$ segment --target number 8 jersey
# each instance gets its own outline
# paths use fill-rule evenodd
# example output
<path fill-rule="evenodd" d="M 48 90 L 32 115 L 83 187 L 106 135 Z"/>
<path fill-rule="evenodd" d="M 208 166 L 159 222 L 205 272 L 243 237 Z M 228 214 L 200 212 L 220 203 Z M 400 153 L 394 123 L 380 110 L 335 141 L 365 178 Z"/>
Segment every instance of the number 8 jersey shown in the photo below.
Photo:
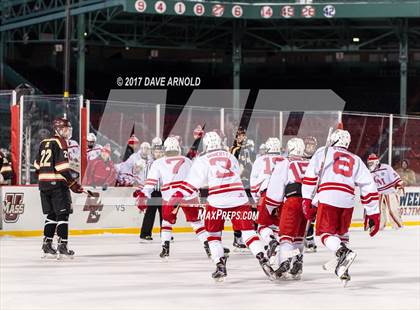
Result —
<path fill-rule="evenodd" d="M 313 156 L 310 161 L 303 180 L 302 193 L 303 198 L 311 199 L 319 177 L 321 178 L 317 193 L 317 201 L 339 208 L 354 208 L 355 187 L 360 187 L 361 202 L 365 208 L 368 215 L 372 214 L 379 213 L 378 204 L 379 196 L 376 185 L 369 170 L 360 158 L 346 149 L 339 147 L 329 147 L 328 149 L 323 172 L 320 177 L 319 174 L 325 151 L 325 147 L 321 147 Z"/>
<path fill-rule="evenodd" d="M 240 170 L 238 160 L 231 154 L 223 150 L 214 150 L 198 156 L 194 161 L 188 176 L 182 186 L 184 193 L 188 196 L 203 186 L 208 185 L 208 202 L 212 207 L 219 208 L 230 208 L 243 205 L 249 202 L 240 177 Z"/>

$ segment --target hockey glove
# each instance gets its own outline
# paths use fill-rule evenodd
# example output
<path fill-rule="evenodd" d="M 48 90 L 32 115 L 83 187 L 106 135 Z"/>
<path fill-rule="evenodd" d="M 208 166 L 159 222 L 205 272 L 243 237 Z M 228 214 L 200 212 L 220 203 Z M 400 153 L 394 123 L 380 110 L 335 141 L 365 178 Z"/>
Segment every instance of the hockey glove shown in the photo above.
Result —
<path fill-rule="evenodd" d="M 138 208 L 140 212 L 144 212 L 146 210 L 147 206 L 146 204 L 147 198 L 141 190 L 137 190 L 133 193 L 133 197 L 137 198 L 136 199 L 136 203 L 137 207 Z"/>
<path fill-rule="evenodd" d="M 377 234 L 378 230 L 379 232 L 380 222 L 380 215 L 378 212 L 377 214 L 367 215 L 366 217 L 368 221 L 369 229 L 369 235 L 372 237 Z"/>
<path fill-rule="evenodd" d="M 312 205 L 312 200 L 310 199 L 303 199 L 302 204 L 302 209 L 305 217 L 308 221 L 312 221 L 314 220 L 316 216 L 317 208 L 313 206 Z"/>
<path fill-rule="evenodd" d="M 168 203 L 168 205 L 170 205 L 174 207 L 175 208 L 177 208 L 181 201 L 183 200 L 184 196 L 181 191 L 178 191 L 173 194 Z"/>
<path fill-rule="evenodd" d="M 169 206 L 173 206 L 174 209 L 173 210 L 171 213 L 174 215 L 176 215 L 178 213 L 179 205 L 183 199 L 184 197 L 184 195 L 179 191 L 178 191 L 173 194 L 168 203 Z"/>
<path fill-rule="evenodd" d="M 74 192 L 75 193 L 79 194 L 84 192 L 84 190 L 82 186 L 78 183 L 76 182 L 78 181 L 73 181 L 73 182 L 69 184 L 69 186 L 70 190 Z"/>

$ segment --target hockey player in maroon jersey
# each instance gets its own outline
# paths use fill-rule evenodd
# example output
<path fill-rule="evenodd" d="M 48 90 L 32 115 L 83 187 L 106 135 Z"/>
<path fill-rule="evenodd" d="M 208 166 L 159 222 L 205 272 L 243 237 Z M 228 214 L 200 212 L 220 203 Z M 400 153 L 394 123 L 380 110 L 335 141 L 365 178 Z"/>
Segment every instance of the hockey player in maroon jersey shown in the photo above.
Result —
<path fill-rule="evenodd" d="M 43 213 L 47 215 L 44 226 L 43 257 L 53 256 L 57 255 L 57 258 L 68 257 L 73 257 L 74 251 L 67 249 L 68 239 L 68 224 L 69 216 L 72 212 L 71 205 L 72 204 L 69 188 L 76 193 L 82 193 L 83 189 L 71 175 L 68 155 L 67 142 L 71 134 L 71 125 L 69 121 L 63 118 L 59 118 L 53 121 L 54 136 L 43 140 L 40 144 L 39 150 L 34 165 L 37 173 Z M 58 246 L 56 250 L 52 243 L 55 232 L 58 236 Z"/>
<path fill-rule="evenodd" d="M 264 254 L 264 248 L 262 243 L 254 230 L 254 223 L 252 219 L 252 210 L 241 180 L 238 160 L 230 153 L 222 149 L 222 142 L 220 136 L 215 132 L 209 132 L 204 135 L 203 141 L 204 147 L 204 153 L 195 159 L 189 173 L 187 178 L 182 182 L 180 191 L 173 194 L 170 203 L 172 205 L 178 205 L 182 199 L 195 194 L 199 189 L 207 184 L 209 191 L 205 216 L 204 221 L 206 229 L 209 235 L 208 240 L 211 252 L 211 256 L 216 266 L 216 270 L 211 276 L 217 281 L 221 281 L 227 276 L 226 259 L 221 240 L 225 219 L 230 217 L 234 230 L 242 231 L 242 236 L 247 246 L 259 262 L 264 272 L 270 279 L 274 279 L 274 273 L 268 262 Z"/>
<path fill-rule="evenodd" d="M 349 241 L 348 230 L 351 222 L 354 205 L 355 187 L 360 187 L 361 201 L 366 211 L 370 229 L 371 238 L 378 232 L 380 223 L 379 218 L 378 194 L 376 185 L 367 167 L 359 157 L 347 150 L 351 140 L 350 134 L 347 130 L 337 129 L 331 135 L 327 148 L 323 147 L 317 150 L 310 161 L 303 180 L 302 192 L 303 200 L 302 206 L 307 219 L 312 221 L 316 214 L 316 235 L 321 237 L 321 242 L 334 253 L 337 259 L 335 274 L 345 283 L 351 279 L 348 270 L 357 254 L 347 247 Z M 311 201 L 315 190 L 317 194 L 317 201 Z M 317 204 L 317 209 L 313 206 Z"/>

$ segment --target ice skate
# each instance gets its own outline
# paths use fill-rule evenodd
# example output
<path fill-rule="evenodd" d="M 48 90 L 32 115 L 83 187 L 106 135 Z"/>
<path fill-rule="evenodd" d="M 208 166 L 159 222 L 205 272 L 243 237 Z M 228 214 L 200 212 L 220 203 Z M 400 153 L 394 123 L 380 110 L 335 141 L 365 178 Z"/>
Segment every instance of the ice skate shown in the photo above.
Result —
<path fill-rule="evenodd" d="M 268 247 L 267 248 L 267 256 L 269 259 L 274 256 L 276 255 L 276 249 L 279 244 L 279 242 L 275 239 L 273 238 L 269 243 Z"/>
<path fill-rule="evenodd" d="M 234 252 L 244 252 L 246 250 L 246 246 L 243 241 L 242 238 L 243 237 L 236 237 L 235 235 L 233 244 L 234 250 Z"/>
<path fill-rule="evenodd" d="M 140 236 L 140 243 L 149 243 L 153 241 L 153 238 L 150 236 Z"/>
<path fill-rule="evenodd" d="M 275 272 L 274 271 L 270 265 L 269 260 L 265 257 L 263 252 L 261 252 L 256 255 L 256 256 L 264 272 L 271 281 L 275 280 L 276 278 Z"/>
<path fill-rule="evenodd" d="M 210 260 L 211 258 L 211 253 L 210 248 L 208 242 L 209 241 L 205 241 L 204 243 L 204 247 L 206 254 L 207 255 Z M 224 252 L 224 256 L 227 258 L 229 257 L 230 249 L 225 247 L 223 247 Z"/>
<path fill-rule="evenodd" d="M 348 283 L 351 279 L 351 277 L 348 272 L 348 270 L 346 270 L 344 274 L 340 277 L 341 282 L 344 288 L 345 287 L 346 287 Z"/>
<path fill-rule="evenodd" d="M 59 244 L 57 250 L 57 260 L 68 259 L 66 258 L 73 259 L 74 257 L 75 252 L 73 250 L 69 250 L 67 246 L 67 242 L 61 242 L 59 239 Z"/>
<path fill-rule="evenodd" d="M 57 250 L 53 247 L 52 243 L 52 239 L 51 239 L 44 237 L 42 248 L 43 253 L 42 254 L 41 258 L 45 259 L 52 258 L 56 258 L 57 254 Z"/>
<path fill-rule="evenodd" d="M 276 277 L 279 280 L 287 279 L 288 278 L 287 274 L 291 266 L 291 258 L 289 258 L 287 259 L 281 263 L 280 262 L 279 268 L 275 271 Z"/>
<path fill-rule="evenodd" d="M 301 253 L 293 258 L 293 261 L 292 266 L 289 272 L 290 275 L 292 279 L 296 280 L 300 280 L 303 270 L 303 256 Z"/>
<path fill-rule="evenodd" d="M 356 257 L 356 253 L 349 249 L 348 249 L 344 243 L 341 243 L 341 247 L 337 250 L 336 255 L 338 259 L 337 265 L 335 271 L 336 275 L 339 277 L 343 276 L 353 262 Z"/>
<path fill-rule="evenodd" d="M 216 265 L 216 271 L 212 273 L 212 278 L 217 282 L 223 282 L 225 277 L 227 276 L 227 272 L 226 265 L 227 258 L 225 257 L 221 257 L 219 261 Z"/>
<path fill-rule="evenodd" d="M 312 237 L 312 239 L 305 239 L 304 241 L 305 253 L 312 253 L 317 252 L 317 247 L 315 243 L 315 241 Z"/>
<path fill-rule="evenodd" d="M 163 260 L 167 260 L 169 257 L 170 241 L 165 241 L 163 245 L 162 246 L 162 250 L 160 254 L 159 255 Z"/>

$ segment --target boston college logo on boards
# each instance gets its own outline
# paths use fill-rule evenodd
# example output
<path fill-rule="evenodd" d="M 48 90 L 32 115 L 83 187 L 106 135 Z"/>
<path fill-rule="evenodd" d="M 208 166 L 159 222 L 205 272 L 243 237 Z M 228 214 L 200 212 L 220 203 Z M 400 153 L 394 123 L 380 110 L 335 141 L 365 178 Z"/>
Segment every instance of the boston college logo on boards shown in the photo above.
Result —
<path fill-rule="evenodd" d="M 4 198 L 3 205 L 4 222 L 9 223 L 14 223 L 18 221 L 20 214 L 24 214 L 24 193 L 6 193 Z"/>
<path fill-rule="evenodd" d="M 103 205 L 100 197 L 87 197 L 83 209 L 83 211 L 88 211 L 89 213 L 86 223 L 96 223 L 99 221 L 101 214 L 100 212 L 103 210 Z"/>

